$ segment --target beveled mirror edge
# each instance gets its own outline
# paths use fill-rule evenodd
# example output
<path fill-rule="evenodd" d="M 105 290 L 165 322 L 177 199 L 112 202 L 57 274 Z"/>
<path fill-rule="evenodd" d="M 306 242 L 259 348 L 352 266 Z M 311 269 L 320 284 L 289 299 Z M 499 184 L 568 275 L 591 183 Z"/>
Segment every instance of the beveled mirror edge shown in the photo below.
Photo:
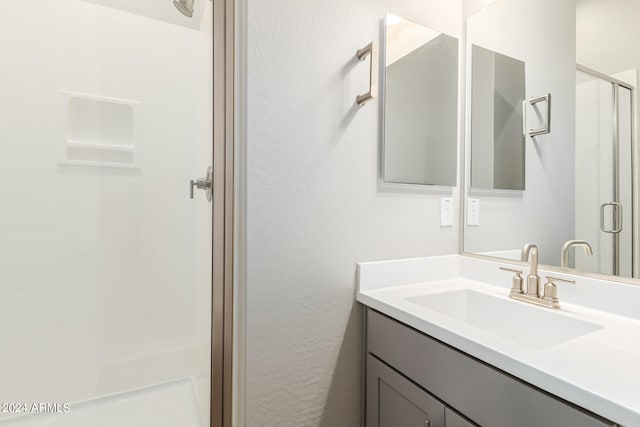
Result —
<path fill-rule="evenodd" d="M 471 196 L 484 196 L 489 197 L 493 196 L 498 197 L 522 197 L 522 195 L 525 190 L 503 189 L 476 188 L 469 188 L 467 194 Z"/>
<path fill-rule="evenodd" d="M 379 175 L 377 189 L 381 192 L 392 192 L 415 193 L 434 195 L 456 195 L 456 186 L 447 186 L 435 185 L 421 184 L 401 183 L 397 183 L 385 181 Z"/>
<path fill-rule="evenodd" d="M 470 117 L 471 113 L 471 97 L 470 88 L 472 81 L 472 77 L 469 68 L 471 61 L 472 50 L 471 45 L 468 40 L 468 29 L 467 18 L 461 28 L 461 39 L 463 47 L 461 56 L 463 62 L 461 65 L 465 73 L 461 79 L 462 100 L 463 106 L 460 110 L 460 118 L 461 123 L 460 128 L 459 166 L 459 195 L 458 235 L 459 243 L 458 253 L 463 256 L 474 255 L 465 252 L 464 247 L 466 227 L 466 208 L 470 187 L 470 165 L 466 160 L 470 158 L 471 150 L 470 143 L 467 139 L 471 129 Z M 501 259 L 496 257 L 481 257 L 491 259 Z"/>
<path fill-rule="evenodd" d="M 632 285 L 636 285 L 640 286 L 640 278 L 625 277 L 580 271 L 573 269 L 544 264 L 539 264 L 539 268 L 544 270 L 576 276 L 613 282 Z M 530 263 L 522 261 L 497 257 L 466 252 L 461 252 L 460 255 L 472 258 L 479 259 L 511 265 L 524 266 L 526 271 Z"/>
<path fill-rule="evenodd" d="M 466 161 L 469 148 L 466 140 L 469 130 L 468 128 L 467 117 L 470 112 L 470 95 L 467 90 L 471 82 L 471 74 L 467 71 L 470 52 L 467 41 L 467 16 L 461 26 L 460 33 L 459 65 L 461 74 L 459 80 L 459 99 L 461 103 L 459 108 L 458 171 L 457 192 L 458 204 L 457 208 L 458 220 L 456 224 L 457 228 L 458 244 L 458 254 L 465 257 L 464 246 L 464 239 L 466 219 L 467 179 L 468 174 Z"/>

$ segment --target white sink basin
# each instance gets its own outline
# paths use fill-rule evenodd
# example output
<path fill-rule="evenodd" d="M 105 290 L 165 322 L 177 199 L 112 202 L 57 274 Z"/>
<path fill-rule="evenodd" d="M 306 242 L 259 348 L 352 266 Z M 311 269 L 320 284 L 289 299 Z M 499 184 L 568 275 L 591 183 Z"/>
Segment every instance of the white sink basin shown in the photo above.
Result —
<path fill-rule="evenodd" d="M 528 348 L 541 349 L 550 347 L 603 328 L 601 325 L 596 324 L 573 318 L 547 308 L 534 306 L 504 298 L 500 298 L 487 294 L 466 289 L 411 297 L 405 299 L 428 310 L 443 314 L 448 317 L 506 339 Z"/>

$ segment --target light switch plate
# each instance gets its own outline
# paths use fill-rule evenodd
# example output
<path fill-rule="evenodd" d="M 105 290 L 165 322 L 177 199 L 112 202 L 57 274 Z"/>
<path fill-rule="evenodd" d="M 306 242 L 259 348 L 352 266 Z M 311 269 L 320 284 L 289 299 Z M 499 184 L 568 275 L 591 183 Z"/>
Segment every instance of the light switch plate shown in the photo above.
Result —
<path fill-rule="evenodd" d="M 480 206 L 479 199 L 467 199 L 467 226 L 480 226 Z"/>
<path fill-rule="evenodd" d="M 440 198 L 440 227 L 453 227 L 454 217 L 454 203 L 453 198 Z"/>

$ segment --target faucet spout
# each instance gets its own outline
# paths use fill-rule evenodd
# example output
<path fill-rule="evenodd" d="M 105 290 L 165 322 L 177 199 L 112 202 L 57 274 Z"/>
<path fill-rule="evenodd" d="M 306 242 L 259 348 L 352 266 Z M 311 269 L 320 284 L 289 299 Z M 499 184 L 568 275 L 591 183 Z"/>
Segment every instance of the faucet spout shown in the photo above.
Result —
<path fill-rule="evenodd" d="M 560 309 L 560 304 L 557 295 L 557 287 L 553 280 L 565 282 L 574 283 L 575 281 L 547 276 L 548 281 L 544 286 L 544 292 L 540 292 L 540 278 L 538 275 L 538 247 L 533 243 L 528 243 L 523 246 L 521 254 L 521 261 L 526 262 L 530 262 L 530 270 L 526 280 L 527 286 L 525 294 L 523 286 L 522 270 L 500 267 L 501 270 L 511 271 L 517 274 L 512 278 L 512 286 L 509 295 L 509 297 L 520 301 L 554 309 Z M 569 241 L 563 249 L 563 255 L 571 246 L 583 243 L 583 241 Z M 590 245 L 585 243 L 585 252 L 592 252 Z"/>
<path fill-rule="evenodd" d="M 583 246 L 586 255 L 591 256 L 593 255 L 593 251 L 591 245 L 587 241 L 581 240 L 569 240 L 563 245 L 561 253 L 561 267 L 569 268 L 569 254 L 571 247 L 576 246 Z"/>
<path fill-rule="evenodd" d="M 539 287 L 539 281 L 540 279 L 538 275 L 538 249 L 536 244 L 532 243 L 528 243 L 523 246 L 521 254 L 521 260 L 526 262 L 530 262 L 530 271 L 527 277 L 527 294 L 533 296 L 538 297 L 540 296 Z"/>

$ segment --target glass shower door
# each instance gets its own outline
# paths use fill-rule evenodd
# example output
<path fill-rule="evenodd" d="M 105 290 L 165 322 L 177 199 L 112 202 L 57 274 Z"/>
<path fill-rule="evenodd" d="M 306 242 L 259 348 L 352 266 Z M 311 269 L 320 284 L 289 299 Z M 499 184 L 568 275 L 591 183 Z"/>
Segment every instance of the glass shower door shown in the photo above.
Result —
<path fill-rule="evenodd" d="M 212 206 L 201 190 L 189 198 L 189 180 L 204 177 L 212 159 L 212 15 L 210 1 L 197 2 L 193 19 L 179 14 L 170 1 L 54 0 L 26 0 L 9 4 L 9 11 L 0 15 L 0 49 L 3 53 L 0 107 L 0 313 L 1 350 L 0 355 L 0 426 L 203 426 L 209 423 L 211 336 Z"/>
<path fill-rule="evenodd" d="M 578 71 L 576 91 L 576 206 L 575 238 L 589 242 L 593 248 L 594 256 L 588 256 L 578 250 L 575 255 L 575 267 L 581 271 L 632 277 L 632 147 L 631 94 L 630 90 L 590 73 Z"/>

